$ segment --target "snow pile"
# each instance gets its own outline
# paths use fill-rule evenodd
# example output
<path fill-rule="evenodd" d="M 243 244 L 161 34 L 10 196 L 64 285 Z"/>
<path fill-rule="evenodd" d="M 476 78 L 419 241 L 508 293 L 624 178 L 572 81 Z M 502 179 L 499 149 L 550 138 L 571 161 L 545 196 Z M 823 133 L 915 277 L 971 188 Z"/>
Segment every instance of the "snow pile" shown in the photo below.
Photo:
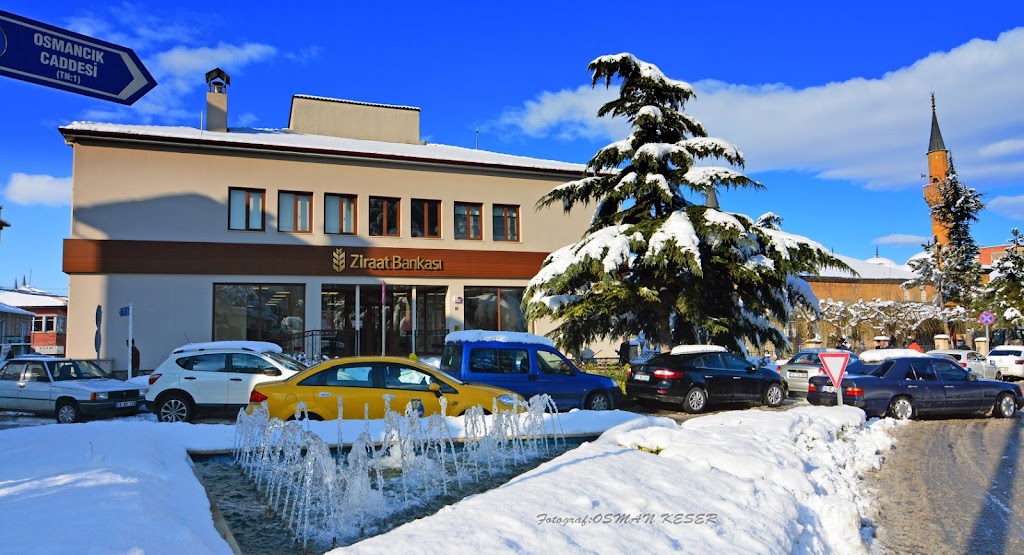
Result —
<path fill-rule="evenodd" d="M 598 440 L 555 459 L 494 490 L 464 500 L 431 516 L 346 548 L 346 552 L 419 551 L 426 545 L 449 545 L 453 534 L 458 533 L 460 550 L 471 552 L 515 551 L 519 552 L 756 553 L 866 553 L 871 529 L 860 529 L 866 501 L 859 491 L 860 472 L 880 466 L 881 453 L 891 448 L 890 421 L 875 421 L 866 427 L 863 412 L 850 407 L 802 407 L 784 412 L 752 410 L 716 414 L 687 421 L 680 426 L 664 418 L 638 419 L 609 430 Z"/>

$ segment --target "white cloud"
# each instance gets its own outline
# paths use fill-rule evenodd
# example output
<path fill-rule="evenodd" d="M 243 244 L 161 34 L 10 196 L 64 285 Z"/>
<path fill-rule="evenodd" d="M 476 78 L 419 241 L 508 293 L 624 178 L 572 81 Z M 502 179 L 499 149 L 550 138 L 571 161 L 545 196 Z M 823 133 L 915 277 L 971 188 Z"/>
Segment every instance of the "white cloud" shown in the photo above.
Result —
<path fill-rule="evenodd" d="M 214 46 L 204 45 L 205 29 L 219 20 L 216 15 L 192 14 L 183 19 L 168 19 L 129 2 L 111 5 L 104 13 L 87 12 L 83 15 L 67 19 L 69 28 L 81 33 L 132 48 L 159 84 L 132 106 L 98 106 L 83 113 L 81 118 L 90 121 L 200 125 L 200 108 L 196 107 L 205 87 L 204 74 L 215 67 L 221 67 L 230 74 L 236 75 L 252 64 L 273 59 L 279 55 L 278 49 L 271 45 L 250 42 L 239 44 L 221 42 Z M 295 56 L 304 59 L 315 57 L 319 50 L 313 46 Z M 239 125 L 232 117 L 228 124 Z"/>
<path fill-rule="evenodd" d="M 879 245 L 910 246 L 918 246 L 922 245 L 930 240 L 928 237 L 909 234 L 891 234 L 886 236 L 876 238 L 872 240 L 872 244 Z"/>
<path fill-rule="evenodd" d="M 993 157 L 999 157 L 1024 153 L 1024 139 L 1010 139 L 987 145 L 979 149 L 979 155 L 986 158 Z"/>
<path fill-rule="evenodd" d="M 993 182 L 1024 179 L 1024 149 L 1019 144 L 1019 128 L 1024 125 L 1024 110 L 1009 109 L 1019 105 L 1020 90 L 1024 90 L 1024 27 L 1002 33 L 996 40 L 975 39 L 947 52 L 938 52 L 876 78 L 856 78 L 797 90 L 784 84 L 738 85 L 709 80 L 695 82 L 697 98 L 686 105 L 687 111 L 705 123 L 710 135 L 724 138 L 743 149 L 748 171 L 791 170 L 810 172 L 824 178 L 851 179 L 875 190 L 921 186 L 930 126 L 930 91 L 936 93 L 939 121 L 945 144 L 953 152 L 960 177 L 973 187 L 972 180 Z M 618 92 L 586 86 L 557 92 L 544 92 L 517 109 L 506 111 L 496 123 L 535 137 L 591 137 L 617 141 L 625 135 L 625 123 L 614 124 L 596 117 L 596 107 Z M 1018 157 L 993 163 L 988 159 L 996 155 Z"/>
<path fill-rule="evenodd" d="M 1012 219 L 1024 220 L 1024 195 L 1016 196 L 1000 196 L 996 197 L 987 203 L 986 207 L 993 211 L 1006 217 Z"/>
<path fill-rule="evenodd" d="M 56 206 L 69 205 L 71 200 L 72 182 L 71 177 L 59 178 L 47 175 L 32 175 L 21 173 L 15 173 L 10 176 L 2 195 L 15 204 L 26 205 L 39 204 L 49 206 Z"/>

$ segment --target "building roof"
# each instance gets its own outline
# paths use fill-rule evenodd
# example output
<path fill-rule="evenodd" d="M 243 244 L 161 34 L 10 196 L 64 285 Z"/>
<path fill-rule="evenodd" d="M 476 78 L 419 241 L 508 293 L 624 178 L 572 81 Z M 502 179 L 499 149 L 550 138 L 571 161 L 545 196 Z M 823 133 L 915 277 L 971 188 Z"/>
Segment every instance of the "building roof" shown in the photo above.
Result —
<path fill-rule="evenodd" d="M 29 288 L 20 288 L 16 289 L 0 289 L 0 302 L 10 306 L 26 308 L 57 307 L 66 307 L 68 303 L 67 297 L 57 296 L 37 289 Z"/>
<path fill-rule="evenodd" d="M 832 254 L 845 263 L 858 273 L 861 280 L 897 280 L 904 281 L 916 278 L 917 275 L 898 265 L 883 265 L 838 254 Z M 831 268 L 822 270 L 816 277 L 836 279 L 849 279 L 854 277 L 847 271 Z"/>
<path fill-rule="evenodd" d="M 931 132 L 928 150 L 927 153 L 946 150 L 939 127 L 936 114 L 934 94 L 932 94 L 932 115 Z"/>
<path fill-rule="evenodd" d="M 34 313 L 12 306 L 0 302 L 0 312 L 32 316 L 36 315 Z"/>
<path fill-rule="evenodd" d="M 409 106 L 384 104 L 380 103 L 375 103 L 333 98 L 313 95 L 299 94 L 295 94 L 292 98 L 298 98 L 325 101 L 348 104 L 367 106 L 379 107 L 408 110 L 420 111 L 421 108 Z"/>
<path fill-rule="evenodd" d="M 378 159 L 431 164 L 449 164 L 487 168 L 564 174 L 578 176 L 585 171 L 586 165 L 533 158 L 438 144 L 407 144 L 294 133 L 276 129 L 232 128 L 230 132 L 212 132 L 189 127 L 133 125 L 85 122 L 74 122 L 59 129 L 69 142 L 79 138 L 99 138 L 124 141 L 153 142 L 222 148 L 247 149 L 325 156 Z"/>

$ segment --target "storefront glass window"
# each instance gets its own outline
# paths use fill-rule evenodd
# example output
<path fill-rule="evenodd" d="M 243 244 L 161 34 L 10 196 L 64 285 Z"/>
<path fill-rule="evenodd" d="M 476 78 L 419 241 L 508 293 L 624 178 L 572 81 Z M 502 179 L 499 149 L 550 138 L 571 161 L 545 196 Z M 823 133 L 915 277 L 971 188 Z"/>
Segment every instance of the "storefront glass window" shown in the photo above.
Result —
<path fill-rule="evenodd" d="M 293 339 L 305 332 L 305 286 L 282 284 L 214 284 L 214 340 L 243 340 L 266 341 L 277 343 L 287 352 L 294 350 Z"/>
<path fill-rule="evenodd" d="M 474 329 L 521 332 L 526 332 L 525 318 L 521 307 L 524 288 L 503 288 L 465 287 L 465 329 Z"/>

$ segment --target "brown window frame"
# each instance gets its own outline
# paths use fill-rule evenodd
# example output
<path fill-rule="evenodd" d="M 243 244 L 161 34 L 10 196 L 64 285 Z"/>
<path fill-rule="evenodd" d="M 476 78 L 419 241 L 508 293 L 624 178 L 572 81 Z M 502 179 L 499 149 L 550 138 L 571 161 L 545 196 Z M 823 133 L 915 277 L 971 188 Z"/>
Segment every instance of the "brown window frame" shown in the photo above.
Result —
<path fill-rule="evenodd" d="M 484 232 L 483 219 L 483 203 L 464 202 L 456 201 L 454 213 L 453 217 L 454 229 L 453 237 L 458 240 L 465 240 L 482 241 Z M 467 206 L 467 211 L 464 217 L 467 219 L 466 226 L 466 230 L 467 236 L 463 237 L 459 237 L 457 224 L 459 216 L 458 212 L 459 206 Z M 472 237 L 471 215 L 468 210 L 469 207 L 476 207 L 480 210 L 477 216 L 479 220 L 479 237 Z"/>
<path fill-rule="evenodd" d="M 324 208 L 325 212 L 324 223 L 324 233 L 331 235 L 358 235 L 358 196 L 353 194 L 325 193 L 324 198 Z M 339 201 L 338 226 L 338 231 L 327 231 L 327 216 L 326 212 L 328 204 L 327 197 L 337 197 Z M 352 208 L 352 232 L 344 231 L 344 223 L 345 219 L 344 202 L 345 198 L 351 200 Z"/>
<path fill-rule="evenodd" d="M 282 190 L 278 192 L 278 232 L 296 234 L 311 234 L 313 229 L 313 214 L 314 210 L 313 199 L 313 192 Z M 292 209 L 293 227 L 296 229 L 288 230 L 281 230 L 281 215 L 283 208 L 281 204 L 282 195 L 292 195 Z M 299 197 L 306 197 L 309 205 L 307 227 L 306 229 L 299 229 L 299 208 L 300 204 L 298 201 Z"/>
<path fill-rule="evenodd" d="M 262 189 L 239 187 L 229 187 L 228 204 L 228 225 L 227 227 L 229 231 L 265 231 L 266 227 L 266 204 L 267 198 L 266 189 Z M 236 228 L 231 226 L 232 199 L 234 191 L 241 191 L 246 193 L 245 200 L 245 210 L 244 227 Z M 250 193 L 257 193 L 261 194 L 260 212 L 260 227 L 249 227 L 249 215 Z"/>
<path fill-rule="evenodd" d="M 425 199 L 413 198 L 411 201 L 411 217 L 416 218 L 416 211 L 415 207 L 416 203 L 424 203 L 424 208 L 422 212 L 424 221 L 420 227 L 422 231 L 420 235 L 415 235 L 415 221 L 410 221 L 414 228 L 410 231 L 413 237 L 426 238 L 441 238 L 442 219 L 441 201 L 436 199 Z M 430 233 L 429 230 L 432 229 L 431 224 L 428 207 L 436 205 L 436 217 L 437 221 L 434 224 L 433 229 L 436 229 L 436 233 Z"/>
<path fill-rule="evenodd" d="M 492 207 L 492 233 L 494 241 L 517 242 L 521 240 L 521 211 L 519 205 L 501 204 L 494 204 Z M 515 237 L 508 237 L 509 225 L 509 213 L 510 209 L 514 211 L 515 215 Z M 503 223 L 501 236 L 495 233 L 493 222 L 500 217 Z"/>
<path fill-rule="evenodd" d="M 370 222 L 369 235 L 377 237 L 401 237 L 401 222 L 402 216 L 401 203 L 401 199 L 396 197 L 369 196 L 369 212 Z M 378 200 L 383 201 L 382 209 L 383 213 L 381 233 L 377 234 L 372 233 L 374 216 L 373 213 L 373 204 L 374 200 Z M 395 233 L 388 233 L 390 220 L 387 219 L 388 209 L 388 205 L 393 202 L 396 206 L 396 212 L 395 217 L 397 221 L 394 227 Z"/>

